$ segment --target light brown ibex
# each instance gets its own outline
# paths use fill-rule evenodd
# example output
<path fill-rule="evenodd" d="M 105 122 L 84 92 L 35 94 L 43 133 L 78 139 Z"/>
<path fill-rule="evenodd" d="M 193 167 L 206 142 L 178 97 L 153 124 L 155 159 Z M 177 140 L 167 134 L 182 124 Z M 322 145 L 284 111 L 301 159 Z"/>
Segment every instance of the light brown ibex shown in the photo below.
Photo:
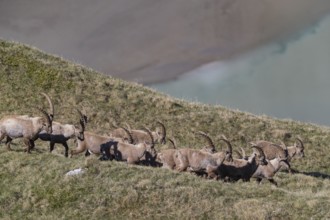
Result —
<path fill-rule="evenodd" d="M 47 141 L 50 142 L 50 152 L 52 152 L 56 143 L 61 144 L 64 146 L 65 150 L 65 157 L 68 157 L 68 153 L 69 149 L 67 142 L 69 139 L 74 138 L 78 135 L 79 131 L 80 130 L 73 125 L 69 124 L 62 124 L 58 122 L 54 121 L 52 123 L 52 133 L 48 133 L 44 130 L 42 131 L 38 134 L 38 138 L 43 141 Z M 47 99 L 49 104 L 50 112 L 50 116 L 51 114 L 53 120 L 54 112 L 54 106 L 49 96 L 45 94 L 43 94 Z"/>
<path fill-rule="evenodd" d="M 176 154 L 177 150 L 179 150 L 185 155 L 189 153 L 191 151 L 195 151 L 195 150 L 195 149 L 188 148 L 184 148 L 178 149 L 175 143 L 172 139 L 168 140 L 173 144 L 174 148 L 175 149 L 166 149 L 161 151 L 157 156 L 157 160 L 162 164 L 163 164 L 162 167 L 170 169 L 175 169 L 176 167 L 176 162 L 178 154 Z M 209 136 L 203 132 L 200 131 L 195 134 L 202 136 L 203 137 L 207 140 L 208 144 L 200 149 L 201 150 L 196 150 L 197 151 L 212 153 L 216 152 L 215 146 Z M 185 170 L 187 169 L 185 168 L 181 168 Z"/>
<path fill-rule="evenodd" d="M 203 132 L 198 132 L 198 134 L 205 138 L 208 142 L 210 146 L 208 146 L 209 150 L 204 149 L 200 150 L 185 148 L 177 150 L 174 157 L 175 159 L 176 169 L 179 171 L 187 171 L 194 172 L 200 174 L 206 173 L 209 178 L 218 178 L 218 168 L 223 162 L 225 160 L 231 161 L 232 150 L 230 144 L 226 146 L 228 146 L 227 151 L 223 152 L 216 152 L 213 142 L 209 136 Z M 228 140 L 222 136 L 221 140 Z"/>
<path fill-rule="evenodd" d="M 177 152 L 177 147 L 175 142 L 173 139 L 169 138 L 168 137 L 168 141 L 173 145 L 173 148 L 172 148 L 161 150 L 161 152 L 157 154 L 157 156 L 156 161 L 157 161 L 162 164 L 163 169 L 164 168 L 167 168 L 173 170 L 175 167 L 175 160 L 174 158 L 176 150 Z"/>
<path fill-rule="evenodd" d="M 151 144 L 144 143 L 140 143 L 136 145 L 125 143 L 119 142 L 110 149 L 110 154 L 112 154 L 116 160 L 121 161 L 125 161 L 129 164 L 141 164 L 154 166 L 156 157 L 157 157 L 157 153 L 155 149 L 155 143 L 151 132 L 148 128 L 144 128 L 149 136 Z"/>
<path fill-rule="evenodd" d="M 11 150 L 10 145 L 11 141 L 16 138 L 23 138 L 24 143 L 27 147 L 26 151 L 30 154 L 30 150 L 34 148 L 35 144 L 35 140 L 38 138 L 38 134 L 44 129 L 47 133 L 52 133 L 52 127 L 53 113 L 49 114 L 44 110 L 38 107 L 36 108 L 42 113 L 43 117 L 32 117 L 25 115 L 16 115 L 6 116 L 0 120 L 0 141 L 6 137 L 6 145 L 8 150 Z M 45 93 L 40 93 L 45 96 L 48 97 Z"/>
<path fill-rule="evenodd" d="M 251 144 L 261 147 L 268 160 L 271 160 L 278 157 L 282 159 L 283 163 L 281 163 L 283 167 L 287 169 L 291 174 L 292 172 L 290 162 L 294 156 L 303 157 L 304 157 L 304 146 L 302 141 L 300 138 L 296 138 L 299 143 L 299 144 L 296 143 L 292 146 L 286 147 L 286 145 L 282 142 L 281 141 L 281 145 L 276 144 L 272 142 L 267 141 L 263 141 L 251 142 Z"/>
<path fill-rule="evenodd" d="M 266 179 L 273 184 L 277 186 L 277 182 L 273 179 L 274 175 L 278 172 L 285 160 L 286 159 L 282 159 L 279 157 L 277 157 L 271 160 L 266 159 L 266 157 L 261 148 L 259 148 L 258 155 L 258 156 L 262 161 L 263 159 L 263 163 L 259 165 L 257 169 L 252 176 L 252 178 L 256 178 L 257 182 L 260 183 L 262 179 Z M 247 160 L 247 158 L 243 156 L 242 155 L 240 159 L 244 159 Z M 244 149 L 241 150 L 243 151 L 245 155 L 245 153 Z M 258 149 L 258 147 L 259 146 L 254 146 L 257 147 Z"/>
<path fill-rule="evenodd" d="M 90 132 L 84 130 L 87 123 L 87 117 L 81 113 L 81 111 L 77 110 L 80 115 L 80 127 L 79 131 L 76 135 L 77 139 L 76 140 L 77 147 L 73 150 L 71 150 L 70 157 L 77 154 L 87 151 L 90 153 L 98 155 L 102 154 L 101 153 L 101 147 L 104 146 L 113 144 L 118 142 L 119 143 L 124 140 L 120 138 L 113 138 L 106 136 L 104 136 Z M 132 141 L 132 136 L 131 139 Z"/>

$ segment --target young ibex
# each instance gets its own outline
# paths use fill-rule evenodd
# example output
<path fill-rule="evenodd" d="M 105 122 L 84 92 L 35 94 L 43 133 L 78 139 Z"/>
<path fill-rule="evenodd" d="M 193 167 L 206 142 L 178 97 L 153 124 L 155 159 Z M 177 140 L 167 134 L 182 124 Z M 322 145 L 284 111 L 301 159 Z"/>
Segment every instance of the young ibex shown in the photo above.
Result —
<path fill-rule="evenodd" d="M 143 143 L 151 144 L 150 141 L 149 135 L 145 129 L 141 130 L 136 130 L 132 129 L 131 130 L 129 125 L 127 125 L 128 129 L 131 133 L 133 137 L 134 141 L 134 144 Z M 152 132 L 151 131 L 155 144 L 159 143 L 162 144 L 166 144 L 166 130 L 165 125 L 160 121 L 155 122 L 160 125 L 160 130 L 158 126 L 156 129 L 156 131 Z M 111 132 L 110 131 L 110 136 L 124 138 L 126 134 L 120 129 L 117 128 Z"/>
<path fill-rule="evenodd" d="M 86 150 L 90 153 L 98 155 L 102 154 L 101 153 L 101 147 L 103 146 L 115 144 L 124 141 L 120 138 L 113 138 L 106 136 L 99 135 L 94 133 L 85 131 L 85 127 L 87 122 L 87 117 L 84 115 L 79 111 L 78 112 L 80 115 L 80 128 L 78 132 L 76 134 L 77 147 L 73 150 L 71 150 L 70 157 L 74 156 L 73 155 L 81 153 L 86 151 Z M 131 138 L 131 142 L 132 140 L 132 136 Z"/>
<path fill-rule="evenodd" d="M 0 141 L 6 137 L 6 145 L 8 150 L 11 150 L 10 145 L 11 141 L 16 138 L 23 138 L 24 143 L 27 147 L 26 151 L 30 154 L 30 150 L 34 148 L 35 144 L 34 141 L 38 138 L 38 134 L 44 129 L 47 133 L 52 133 L 52 126 L 53 114 L 49 114 L 42 109 L 37 107 L 38 110 L 42 113 L 43 117 L 30 117 L 26 115 L 19 115 L 21 116 L 14 115 L 10 116 L 6 116 L 0 120 Z M 42 95 L 47 96 L 44 92 Z"/>

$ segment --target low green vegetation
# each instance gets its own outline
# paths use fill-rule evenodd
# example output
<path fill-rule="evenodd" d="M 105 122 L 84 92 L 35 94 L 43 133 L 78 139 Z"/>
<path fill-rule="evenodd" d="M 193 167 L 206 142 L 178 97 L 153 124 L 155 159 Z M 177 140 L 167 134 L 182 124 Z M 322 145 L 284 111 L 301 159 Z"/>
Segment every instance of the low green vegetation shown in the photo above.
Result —
<path fill-rule="evenodd" d="M 36 149 L 30 154 L 25 153 L 22 141 L 18 139 L 13 142 L 13 151 L 7 151 L 3 142 L 0 147 L 0 219 L 312 219 L 330 219 L 330 153 L 330 128 L 288 120 L 280 120 L 264 116 L 258 116 L 221 107 L 187 102 L 173 98 L 137 84 L 127 82 L 104 75 L 82 66 L 48 54 L 22 44 L 0 40 L 0 116 L 15 114 L 39 115 L 33 106 L 48 108 L 48 104 L 40 92 L 46 92 L 53 100 L 55 107 L 55 121 L 78 125 L 78 116 L 74 108 L 84 109 L 90 120 L 86 130 L 106 135 L 113 128 L 113 124 L 129 123 L 133 128 L 139 128 L 145 125 L 153 129 L 157 120 L 161 120 L 167 127 L 169 137 L 174 137 L 179 147 L 199 148 L 205 144 L 205 140 L 195 136 L 194 131 L 204 131 L 210 135 L 218 148 L 226 147 L 219 140 L 221 134 L 226 135 L 232 142 L 234 150 L 241 146 L 250 152 L 247 142 L 262 139 L 278 142 L 283 140 L 283 132 L 290 132 L 293 136 L 284 140 L 287 145 L 294 144 L 294 137 L 299 136 L 304 140 L 306 158 L 292 160 L 292 167 L 301 172 L 293 175 L 281 171 L 274 177 L 279 184 L 277 188 L 264 180 L 260 186 L 253 181 L 249 182 L 225 183 L 213 180 L 207 180 L 190 174 L 143 166 L 131 166 L 124 163 L 112 161 L 99 161 L 97 157 L 92 156 L 87 158 L 82 154 L 69 159 L 63 156 L 64 147 L 57 145 L 54 153 L 49 153 L 48 143 L 36 141 Z M 87 168 L 85 173 L 72 177 L 64 176 L 67 172 L 77 168 Z M 157 151 L 168 147 L 157 145 Z M 69 141 L 70 149 L 74 148 L 74 142 Z"/>

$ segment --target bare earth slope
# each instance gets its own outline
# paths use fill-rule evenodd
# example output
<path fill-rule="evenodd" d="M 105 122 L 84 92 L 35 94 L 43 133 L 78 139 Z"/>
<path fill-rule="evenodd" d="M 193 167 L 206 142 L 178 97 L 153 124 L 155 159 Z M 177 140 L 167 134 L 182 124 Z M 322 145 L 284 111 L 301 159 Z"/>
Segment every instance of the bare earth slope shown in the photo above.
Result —
<path fill-rule="evenodd" d="M 226 58 L 236 55 L 269 41 L 287 36 L 315 22 L 330 11 L 330 0 L 246 0 L 242 1 L 234 0 L 173 0 L 169 1 L 139 0 L 100 0 L 96 1 L 82 0 L 63 1 L 37 0 L 27 2 L 23 0 L 13 1 L 0 1 L 0 38 L 19 41 L 35 46 L 50 53 L 59 54 L 67 58 L 84 64 L 107 74 L 115 76 L 128 80 L 149 83 L 172 79 L 179 75 L 208 62 Z"/>
<path fill-rule="evenodd" d="M 283 139 L 283 131 L 291 132 L 293 137 L 300 136 L 305 142 L 305 149 L 306 158 L 292 161 L 293 168 L 301 172 L 293 175 L 282 172 L 274 177 L 280 186 L 274 189 L 268 181 L 259 186 L 253 181 L 249 182 L 225 183 L 213 180 L 206 180 L 190 174 L 142 166 L 129 166 L 125 163 L 105 161 L 101 162 L 95 157 L 86 158 L 82 155 L 70 159 L 63 157 L 63 148 L 57 145 L 55 153 L 50 154 L 47 143 L 36 141 L 36 149 L 30 154 L 23 153 L 23 142 L 15 139 L 12 152 L 7 151 L 3 143 L 0 146 L 0 219 L 233 219 L 330 219 L 330 159 L 329 152 L 330 128 L 287 120 L 278 120 L 263 116 L 257 116 L 224 108 L 220 106 L 211 106 L 181 101 L 156 92 L 140 85 L 116 79 L 21 44 L 0 40 L 0 117 L 11 113 L 39 115 L 31 106 L 48 106 L 40 92 L 47 92 L 52 98 L 55 105 L 55 121 L 78 124 L 78 118 L 75 108 L 83 108 L 91 119 L 86 130 L 104 134 L 112 128 L 112 122 L 120 123 L 127 122 L 133 127 L 147 126 L 153 129 L 157 119 L 164 122 L 168 130 L 168 136 L 175 137 L 179 147 L 188 146 L 198 148 L 206 143 L 194 135 L 195 131 L 202 130 L 212 137 L 218 149 L 224 147 L 219 140 L 220 134 L 225 134 L 232 142 L 235 150 L 242 145 L 250 154 L 252 150 L 247 147 L 247 141 L 263 139 L 278 142 Z M 83 175 L 67 178 L 64 173 L 80 167 L 88 168 Z M 294 138 L 284 140 L 288 144 L 293 144 Z M 70 148 L 74 149 L 74 142 L 69 142 Z M 167 147 L 156 145 L 157 150 Z"/>

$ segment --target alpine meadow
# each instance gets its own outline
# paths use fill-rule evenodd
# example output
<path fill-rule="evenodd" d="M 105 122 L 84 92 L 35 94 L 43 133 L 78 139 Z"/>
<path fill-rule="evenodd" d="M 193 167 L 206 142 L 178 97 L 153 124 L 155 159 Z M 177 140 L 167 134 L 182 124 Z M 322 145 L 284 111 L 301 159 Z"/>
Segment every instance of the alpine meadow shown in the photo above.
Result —
<path fill-rule="evenodd" d="M 184 172 L 139 164 L 135 164 L 114 160 L 99 160 L 100 155 L 85 156 L 85 152 L 69 157 L 65 157 L 65 148 L 60 144 L 55 144 L 55 149 L 50 153 L 49 142 L 38 139 L 30 153 L 26 153 L 24 140 L 20 138 L 13 139 L 10 151 L 6 147 L 6 139 L 2 140 L 0 147 L 0 219 L 330 219 L 330 128 L 291 120 L 281 120 L 263 115 L 259 116 L 223 107 L 189 102 L 171 97 L 139 84 L 124 81 L 95 71 L 83 66 L 43 52 L 35 48 L 15 42 L 0 40 L 0 119 L 12 115 L 42 116 L 40 109 L 49 109 L 48 102 L 42 94 L 47 94 L 52 100 L 54 107 L 54 121 L 74 125 L 77 129 L 82 125 L 77 109 L 86 114 L 88 121 L 85 125 L 86 131 L 102 135 L 108 135 L 119 126 L 127 126 L 136 129 L 148 128 L 154 132 L 161 122 L 166 126 L 166 138 L 174 139 L 177 149 L 189 148 L 199 150 L 208 143 L 213 142 L 216 151 L 226 150 L 227 146 L 224 137 L 230 141 L 234 152 L 243 149 L 249 157 L 254 151 L 250 143 L 264 140 L 289 146 L 294 145 L 298 136 L 303 141 L 305 157 L 301 158 L 294 157 L 290 162 L 292 174 L 282 169 L 274 176 L 277 186 L 264 179 L 259 183 L 253 178 L 249 181 L 227 181 L 199 176 L 191 172 Z M 156 142 L 154 148 L 157 153 L 173 148 L 169 140 L 164 144 Z M 69 152 L 75 149 L 78 142 L 74 139 L 68 139 Z M 79 168 L 84 169 L 83 173 L 69 176 L 65 173 Z M 238 158 L 239 153 L 233 153 L 233 158 Z"/>

